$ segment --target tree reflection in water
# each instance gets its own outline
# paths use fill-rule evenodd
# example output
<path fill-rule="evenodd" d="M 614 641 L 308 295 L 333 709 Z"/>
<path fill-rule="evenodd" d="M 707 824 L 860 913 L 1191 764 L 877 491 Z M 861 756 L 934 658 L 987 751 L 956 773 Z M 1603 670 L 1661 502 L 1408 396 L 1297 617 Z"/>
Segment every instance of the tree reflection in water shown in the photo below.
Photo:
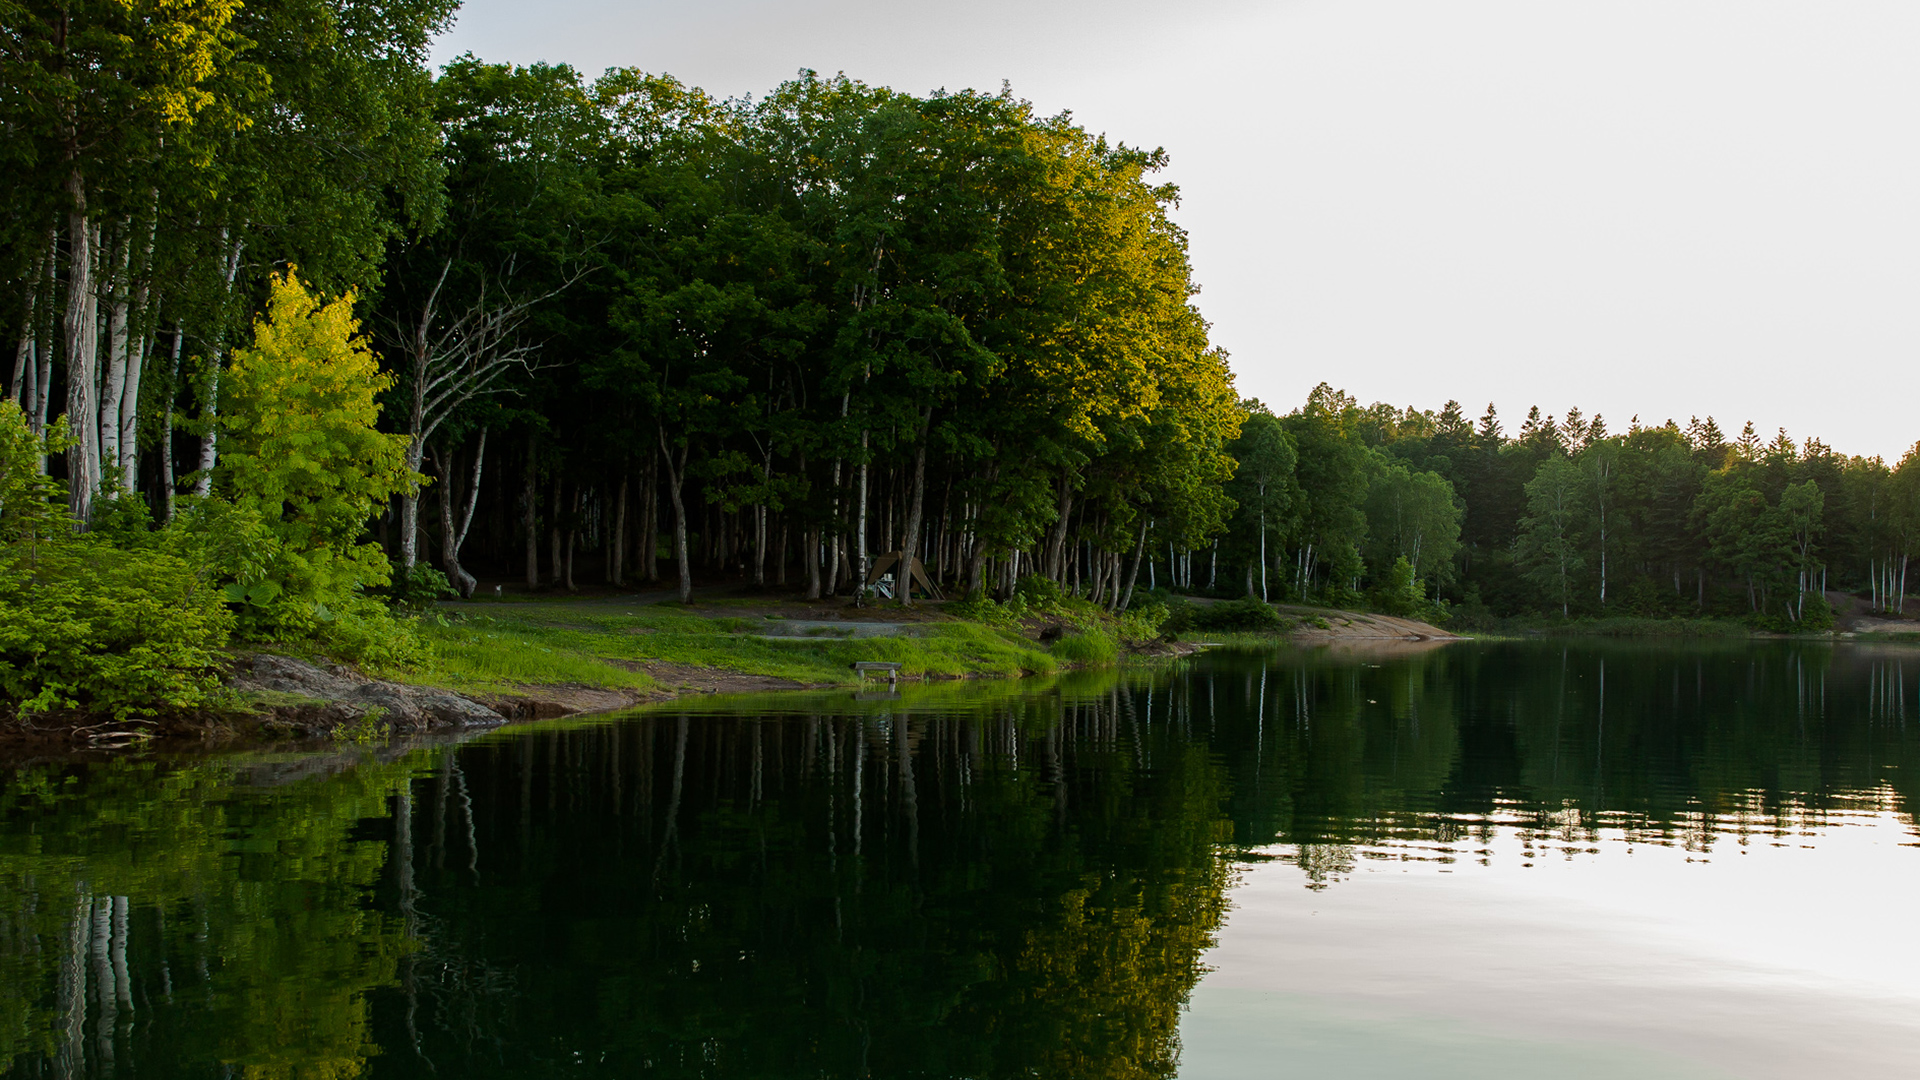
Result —
<path fill-rule="evenodd" d="M 1905 649 L 1784 644 L 1662 647 L 1527 642 L 1361 652 L 1226 653 L 1151 672 L 910 690 L 898 701 L 863 701 L 843 692 L 679 705 L 614 720 L 508 729 L 460 746 L 178 762 L 42 763 L 13 771 L 0 806 L 0 1051 L 18 1076 L 279 1076 L 592 1074 L 1156 1077 L 1176 1071 L 1178 1015 L 1223 916 L 1236 859 L 1292 861 L 1308 888 L 1334 888 L 1368 858 L 1485 862 L 1496 832 L 1517 833 L 1527 851 L 1590 859 L 1618 839 L 1708 851 L 1726 837 L 1787 836 L 1863 809 L 1911 812 L 1920 690 L 1920 654 Z"/>

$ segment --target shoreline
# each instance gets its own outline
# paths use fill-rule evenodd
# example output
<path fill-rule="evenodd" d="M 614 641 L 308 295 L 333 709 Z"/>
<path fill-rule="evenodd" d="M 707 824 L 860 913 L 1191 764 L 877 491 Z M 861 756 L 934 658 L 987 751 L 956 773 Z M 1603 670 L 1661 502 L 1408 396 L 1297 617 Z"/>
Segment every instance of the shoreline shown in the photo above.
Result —
<path fill-rule="evenodd" d="M 225 682 L 235 695 L 227 707 L 209 713 L 125 721 L 70 715 L 17 719 L 0 727 L 0 752 L 76 753 L 253 745 L 319 745 L 483 731 L 511 724 L 609 714 L 698 696 L 857 688 L 850 664 L 863 660 L 901 662 L 900 682 L 912 684 L 1041 676 L 1065 671 L 1187 657 L 1211 647 L 1256 648 L 1268 645 L 1430 648 L 1454 642 L 1570 638 L 1625 641 L 1790 640 L 1870 644 L 1916 642 L 1920 635 L 1871 625 L 1819 634 L 1624 634 L 1603 626 L 1530 629 L 1519 633 L 1455 633 L 1416 620 L 1356 611 L 1277 605 L 1290 624 L 1281 634 L 1184 632 L 1180 639 L 1121 644 L 1110 619 L 1102 623 L 1077 610 L 1037 610 L 1009 618 L 931 603 L 909 608 L 773 598 L 713 598 L 684 607 L 629 595 L 444 605 L 421 624 L 437 655 L 427 670 L 371 675 L 343 665 L 264 652 L 233 653 Z"/>

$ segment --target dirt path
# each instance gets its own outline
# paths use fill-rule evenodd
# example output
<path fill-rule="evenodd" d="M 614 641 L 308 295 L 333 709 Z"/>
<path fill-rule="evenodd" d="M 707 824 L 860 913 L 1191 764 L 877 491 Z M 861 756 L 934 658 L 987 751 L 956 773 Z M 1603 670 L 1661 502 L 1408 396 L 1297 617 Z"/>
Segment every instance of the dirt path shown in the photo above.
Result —
<path fill-rule="evenodd" d="M 1396 640 L 1401 641 L 1439 641 L 1464 640 L 1459 636 L 1417 620 L 1384 615 L 1291 605 L 1277 605 L 1281 613 L 1299 621 L 1300 625 L 1288 635 L 1294 641 Z"/>

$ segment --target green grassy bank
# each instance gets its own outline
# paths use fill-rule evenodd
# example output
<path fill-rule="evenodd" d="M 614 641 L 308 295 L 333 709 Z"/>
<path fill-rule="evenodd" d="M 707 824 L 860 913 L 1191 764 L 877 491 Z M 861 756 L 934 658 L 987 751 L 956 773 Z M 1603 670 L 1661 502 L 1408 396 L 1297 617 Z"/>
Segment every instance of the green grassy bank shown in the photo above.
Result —
<path fill-rule="evenodd" d="M 862 623 L 889 621 L 887 609 L 866 609 L 858 620 L 794 632 L 783 625 L 799 615 L 766 612 L 769 605 L 742 605 L 741 615 L 691 612 L 677 605 L 562 602 L 457 605 L 420 620 L 420 631 L 432 654 L 426 663 L 396 676 L 402 681 L 439 686 L 465 693 L 497 693 L 528 686 L 571 684 L 643 690 L 655 688 L 653 672 L 667 665 L 825 685 L 857 682 L 852 665 L 860 661 L 896 662 L 908 679 L 1051 674 L 1063 666 L 1111 662 L 1117 654 L 1116 639 L 1099 631 L 1069 634 L 1047 648 L 1026 637 L 1020 623 L 914 612 L 914 620 L 878 636 L 863 636 Z"/>

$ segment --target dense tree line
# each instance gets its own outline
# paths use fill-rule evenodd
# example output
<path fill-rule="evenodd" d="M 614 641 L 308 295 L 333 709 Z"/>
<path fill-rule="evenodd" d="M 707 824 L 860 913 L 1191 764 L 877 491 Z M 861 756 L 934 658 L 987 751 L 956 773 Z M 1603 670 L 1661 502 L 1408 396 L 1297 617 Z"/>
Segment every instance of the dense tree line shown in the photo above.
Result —
<path fill-rule="evenodd" d="M 1433 612 L 1429 597 L 1445 597 L 1459 613 L 1743 617 L 1778 628 L 1824 629 L 1832 621 L 1826 591 L 1857 593 L 1877 610 L 1901 612 L 1911 548 L 1920 530 L 1920 455 L 1911 452 L 1894 468 L 1877 458 L 1845 457 L 1817 439 L 1762 441 L 1750 424 L 1730 440 L 1712 418 L 1651 426 L 1634 419 L 1621 435 L 1575 408 L 1559 419 L 1532 409 L 1516 434 L 1508 435 L 1492 405 L 1476 424 L 1454 401 L 1437 411 L 1359 403 L 1324 384 L 1294 413 L 1278 418 L 1257 406 L 1231 449 L 1239 467 L 1228 489 L 1237 505 L 1231 528 L 1214 553 L 1240 578 L 1224 582 L 1210 566 L 1205 585 L 1269 597 L 1351 603 L 1369 593 L 1383 608 Z"/>
<path fill-rule="evenodd" d="M 435 567 L 469 595 L 478 582 L 465 563 L 536 588 L 726 579 L 823 595 L 854 596 L 890 553 L 912 553 L 939 589 L 1007 596 L 1031 576 L 1118 610 L 1142 587 L 1382 607 L 1409 613 L 1520 613 L 1742 614 L 1778 624 L 1821 624 L 1829 585 L 1898 610 L 1920 508 L 1920 468 L 1840 456 L 1820 442 L 1724 435 L 1712 421 L 1609 430 L 1599 417 L 1534 415 L 1511 437 L 1495 416 L 1362 405 L 1327 386 L 1285 417 L 1236 398 L 1224 355 L 1209 345 L 1160 153 L 1113 144 L 1002 92 L 912 95 L 807 73 L 757 99 L 722 101 L 667 77 L 618 68 L 590 81 L 567 67 L 459 61 L 430 73 L 424 49 L 452 12 L 448 0 L 189 0 L 159 4 L 16 5 L 5 14 L 0 115 L 10 182 L 0 194 L 0 308 L 14 361 L 8 390 L 81 529 L 126 522 L 130 501 L 164 524 L 184 496 L 251 506 L 305 554 L 241 572 L 239 586 L 262 626 L 323 619 L 337 606 L 314 589 L 378 587 L 397 563 L 402 591 Z M 235 364 L 278 281 L 317 312 L 346 297 L 378 352 L 378 424 L 402 446 L 343 501 L 322 483 L 292 490 L 256 467 L 275 427 Z M 340 461 L 359 437 L 324 424 L 307 432 Z M 325 348 L 346 359 L 368 351 L 335 333 Z M 273 408 L 313 407 L 277 390 Z"/>
<path fill-rule="evenodd" d="M 591 83 L 564 67 L 511 68 L 462 59 L 432 78 L 419 59 L 446 6 L 290 4 L 23 10 L 5 63 L 22 86 L 45 84 L 50 106 L 23 94 L 6 120 L 26 179 L 9 194 L 7 303 L 15 313 L 13 393 L 37 433 L 62 414 L 76 437 L 50 468 L 67 481 L 73 516 L 90 524 L 98 501 L 132 490 L 164 521 L 176 495 L 220 487 L 223 379 L 272 272 L 291 268 L 329 297 L 357 288 L 389 374 L 382 425 L 407 438 L 406 464 L 425 483 L 399 495 L 377 528 L 394 561 L 411 572 L 427 548 L 452 580 L 472 591 L 460 558 L 471 530 L 479 560 L 522 567 L 528 585 L 674 578 L 685 596 L 696 569 L 848 595 L 881 553 L 914 551 L 943 585 L 1006 592 L 1028 572 L 1073 580 L 1118 607 L 1152 533 L 1197 546 L 1220 527 L 1239 403 L 1195 307 L 1183 233 L 1166 217 L 1177 193 L 1152 179 L 1162 155 L 1112 144 L 1001 92 L 910 95 L 807 74 L 757 101 L 719 101 L 669 79 L 618 69 Z M 117 51 L 164 32 L 169 50 L 150 70 Z"/>

